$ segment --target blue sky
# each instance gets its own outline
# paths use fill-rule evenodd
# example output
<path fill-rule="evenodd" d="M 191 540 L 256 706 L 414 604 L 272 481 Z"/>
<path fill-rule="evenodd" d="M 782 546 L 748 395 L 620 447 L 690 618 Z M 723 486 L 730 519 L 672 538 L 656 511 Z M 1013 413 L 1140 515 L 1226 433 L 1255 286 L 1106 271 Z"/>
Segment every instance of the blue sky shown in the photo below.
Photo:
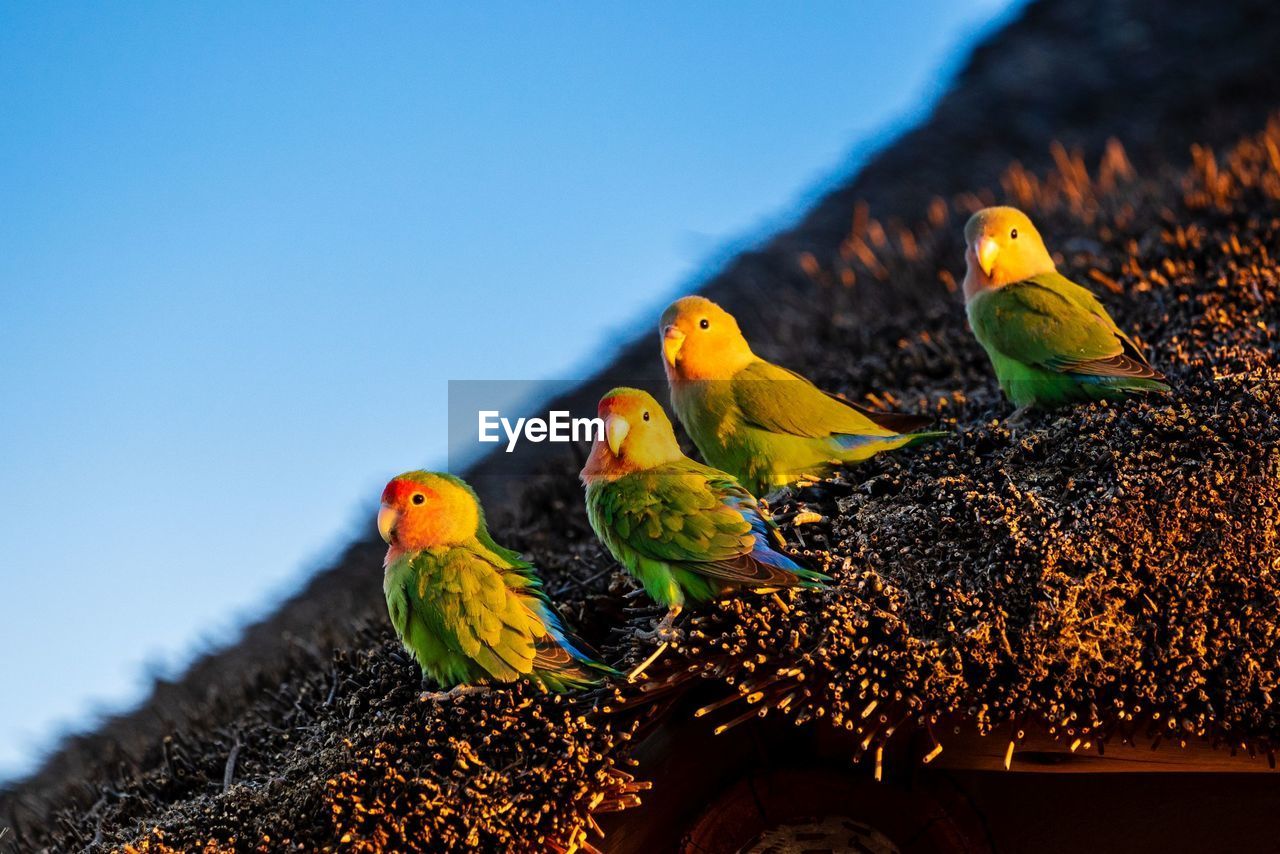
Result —
<path fill-rule="evenodd" d="M 174 673 L 195 651 L 269 608 L 371 520 L 366 512 L 389 475 L 446 458 L 446 380 L 578 378 L 737 241 L 783 223 L 832 176 L 848 171 L 855 146 L 920 113 L 974 35 L 1005 3 L 904 2 L 545 4 L 5 4 L 0 7 L 0 554 L 0 777 L 22 772 L 64 729 L 141 698 L 150 672 Z"/>

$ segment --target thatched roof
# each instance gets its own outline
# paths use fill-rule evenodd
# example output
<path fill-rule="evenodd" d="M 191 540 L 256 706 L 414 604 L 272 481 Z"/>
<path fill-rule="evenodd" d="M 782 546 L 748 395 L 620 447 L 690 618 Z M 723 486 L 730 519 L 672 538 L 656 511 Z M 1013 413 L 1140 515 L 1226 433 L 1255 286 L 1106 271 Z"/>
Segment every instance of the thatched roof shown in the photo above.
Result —
<path fill-rule="evenodd" d="M 164 689 L 148 711 L 70 747 L 42 777 L 5 795 L 0 820 L 23 850 L 284 850 L 601 845 L 595 823 L 645 797 L 635 745 L 701 709 L 715 729 L 764 715 L 843 730 L 866 753 L 924 735 L 915 762 L 967 731 L 994 731 L 1003 742 L 1034 731 L 1095 752 L 1129 739 L 1173 750 L 1199 742 L 1269 755 L 1280 735 L 1271 699 L 1278 667 L 1280 415 L 1276 336 L 1280 317 L 1280 124 L 1217 153 L 1198 148 L 1188 169 L 1147 166 L 1136 178 L 1118 144 L 1085 161 L 1058 148 L 1041 170 L 1008 169 L 993 192 L 953 193 L 920 204 L 915 219 L 881 220 L 840 191 L 852 227 L 827 240 L 821 227 L 776 243 L 741 286 L 757 305 L 770 300 L 768 335 L 758 312 L 743 318 L 766 354 L 851 397 L 933 412 L 956 434 L 932 446 L 879 459 L 773 502 L 791 543 L 838 579 L 832 590 L 721 602 L 683 621 L 684 637 L 653 661 L 647 682 L 571 699 L 506 688 L 438 704 L 420 700 L 415 668 L 398 649 L 378 602 L 379 548 L 360 543 L 345 558 L 342 580 L 290 604 L 285 620 L 254 628 L 247 643 L 200 666 L 207 677 Z M 1092 285 L 1175 384 L 1173 398 L 1083 407 L 1035 417 L 1015 435 L 999 422 L 1007 413 L 954 293 L 964 216 L 976 206 L 1001 198 L 1029 210 L 1069 274 Z M 492 512 L 494 528 L 537 561 L 568 618 L 616 664 L 635 663 L 655 650 L 633 634 L 657 612 L 621 598 L 630 587 L 587 529 L 573 458 L 564 454 Z M 1221 139 L 1222 124 L 1257 116 L 1258 90 L 1237 88 L 1244 70 L 1206 56 L 1203 78 L 1222 85 L 1209 137 Z M 1067 3 L 1037 5 L 1010 32 L 1052 41 Z M 949 103 L 973 104 L 994 59 L 989 47 L 978 54 Z M 1164 105 L 1162 134 L 1204 129 L 1203 116 L 1175 111 L 1160 88 L 1149 101 Z M 1254 18 L 1241 38 L 1279 30 L 1272 16 Z M 1103 113 L 1081 121 L 1099 135 L 1110 125 Z M 1183 21 L 1160 44 L 1175 51 Z M 761 287 L 773 269 L 786 287 Z"/>
<path fill-rule="evenodd" d="M 785 608 L 769 600 L 732 602 L 704 616 L 665 669 L 688 681 L 687 665 L 753 701 L 725 706 L 721 714 L 762 713 L 771 706 L 799 719 L 827 717 L 877 747 L 896 730 L 964 719 L 982 732 L 1044 728 L 1053 736 L 1100 749 L 1111 739 L 1182 744 L 1199 738 L 1274 758 L 1280 712 L 1272 703 L 1280 675 L 1280 300 L 1280 121 L 1217 158 L 1202 148 L 1188 173 L 1132 180 L 1117 146 L 1092 180 L 1078 161 L 1040 180 L 1014 168 L 1005 181 L 1008 199 L 1035 213 L 1053 244 L 1065 247 L 1063 268 L 1094 285 L 1175 382 L 1173 398 L 1080 407 L 1038 417 L 1015 432 L 994 418 L 1003 412 L 986 363 L 955 306 L 870 326 L 844 307 L 849 292 L 832 283 L 831 302 L 795 325 L 812 328 L 837 317 L 822 336 L 795 336 L 788 357 L 849 394 L 886 387 L 908 409 L 928 408 L 956 428 L 956 435 L 918 453 L 885 456 L 773 503 L 811 559 L 828 563 L 841 584 L 826 596 L 795 594 Z M 934 277 L 964 251 L 955 233 L 977 199 L 963 198 L 933 226 L 896 237 L 850 235 L 893 280 Z M 835 283 L 848 260 L 866 276 L 860 250 L 813 261 L 814 277 Z"/>
<path fill-rule="evenodd" d="M 830 293 L 794 326 L 823 332 L 793 339 L 789 359 L 845 393 L 892 388 L 895 403 L 934 411 L 956 435 L 917 453 L 887 456 L 774 501 L 792 543 L 838 579 L 832 590 L 726 600 L 694 616 L 640 684 L 577 699 L 504 689 L 439 704 L 421 700 L 413 668 L 378 621 L 364 627 L 352 650 L 273 688 L 210 744 L 176 732 L 157 767 L 128 782 L 109 805 L 119 821 L 131 798 L 174 805 L 147 816 L 161 830 L 139 847 L 256 844 L 312 849 L 344 840 L 356 850 L 400 849 L 416 844 L 504 846 L 519 842 L 568 847 L 588 841 L 594 815 L 638 802 L 627 759 L 633 726 L 661 727 L 663 715 L 690 714 L 679 696 L 698 687 L 718 731 L 759 715 L 830 721 L 872 753 L 909 730 L 925 730 L 945 750 L 949 736 L 938 723 L 1005 732 L 1009 742 L 1034 729 L 1097 751 L 1125 741 L 1164 742 L 1171 751 L 1198 738 L 1270 756 L 1280 734 L 1272 698 L 1280 668 L 1280 541 L 1280 399 L 1280 359 L 1271 339 L 1280 329 L 1280 270 L 1267 249 L 1280 243 L 1280 132 L 1280 122 L 1219 158 L 1204 150 L 1186 175 L 1131 179 L 1114 148 L 1100 179 L 1088 179 L 1077 164 L 1036 182 L 1017 169 L 1009 175 L 1012 193 L 1068 251 L 1062 266 L 1097 283 L 1118 316 L 1175 382 L 1173 398 L 1082 407 L 1041 416 L 1014 434 L 995 417 L 1005 411 L 957 306 L 871 324 L 852 313 L 837 268 L 848 263 L 857 275 L 937 278 L 959 251 L 955 226 L 979 199 L 964 197 L 932 225 L 880 241 L 873 220 L 861 236 L 869 250 L 814 260 L 811 268 Z M 570 522 L 560 532 L 535 531 L 551 577 L 584 579 L 558 591 L 584 624 L 606 612 L 624 626 L 619 577 L 585 581 L 610 565 L 588 534 L 571 470 L 526 495 L 533 508 L 554 505 Z M 607 646 L 615 656 L 638 662 L 651 647 L 626 633 Z"/>

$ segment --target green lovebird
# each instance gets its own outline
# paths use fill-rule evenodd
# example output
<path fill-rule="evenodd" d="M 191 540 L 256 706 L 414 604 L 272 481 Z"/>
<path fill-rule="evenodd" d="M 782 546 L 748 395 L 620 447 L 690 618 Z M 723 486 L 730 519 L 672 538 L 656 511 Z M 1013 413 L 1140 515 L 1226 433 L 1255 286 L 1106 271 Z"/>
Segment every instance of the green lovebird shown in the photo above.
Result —
<path fill-rule="evenodd" d="M 1152 368 L 1134 341 L 1119 328 L 1093 293 L 1060 275 L 1040 235 L 1026 214 L 1012 207 L 992 207 L 973 214 L 965 228 L 967 270 L 963 287 L 967 316 L 975 336 L 987 352 L 1003 392 L 1016 408 L 1015 418 L 1031 407 L 1051 408 L 1075 402 L 1122 398 L 1129 393 L 1170 392 L 1164 376 Z"/>
<path fill-rule="evenodd" d="M 598 413 L 604 422 L 604 437 L 597 440 L 581 473 L 590 523 L 601 541 L 655 601 L 669 608 L 667 625 L 687 602 L 702 602 L 745 587 L 765 591 L 785 587 L 820 587 L 829 577 L 802 567 L 774 548 L 783 544 L 776 527 L 751 494 L 729 474 L 690 459 L 681 452 L 669 418 L 649 393 L 635 389 L 617 388 L 600 400 Z"/>
<path fill-rule="evenodd" d="M 863 461 L 877 453 L 937 439 L 946 432 L 911 433 L 929 422 L 929 417 L 872 411 L 828 394 L 798 374 L 755 356 L 733 317 L 710 299 L 688 295 L 669 306 L 662 315 L 659 326 L 664 364 L 673 406 L 678 418 L 707 462 L 734 475 L 757 496 L 806 476 L 824 477 L 838 466 Z"/>
<path fill-rule="evenodd" d="M 558 692 L 595 685 L 617 672 L 595 661 L 563 627 L 532 566 L 518 554 L 495 543 L 487 529 L 479 499 L 464 481 L 448 474 L 414 471 L 393 478 L 384 489 L 378 520 L 378 530 L 389 546 L 384 563 L 384 592 L 391 621 L 406 649 L 416 658 L 424 674 L 445 689 L 483 681 L 509 682 L 525 678 Z"/>

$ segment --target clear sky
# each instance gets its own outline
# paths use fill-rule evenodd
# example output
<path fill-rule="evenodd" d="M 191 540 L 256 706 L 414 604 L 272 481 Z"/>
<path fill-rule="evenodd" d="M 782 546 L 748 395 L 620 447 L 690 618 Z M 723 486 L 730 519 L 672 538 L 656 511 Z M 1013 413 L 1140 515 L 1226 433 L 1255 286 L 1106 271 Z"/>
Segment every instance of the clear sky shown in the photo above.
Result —
<path fill-rule="evenodd" d="M 21 772 L 66 728 L 141 698 L 150 672 L 172 673 L 208 640 L 220 640 L 293 589 L 353 534 L 373 524 L 367 512 L 389 475 L 445 458 L 445 380 L 577 378 L 736 241 L 783 222 L 831 176 L 847 172 L 856 145 L 921 112 L 976 31 L 1003 9 L 1006 0 L 762 3 L 529 4 L 138 3 L 0 4 L 0 507 L 0 777 Z"/>

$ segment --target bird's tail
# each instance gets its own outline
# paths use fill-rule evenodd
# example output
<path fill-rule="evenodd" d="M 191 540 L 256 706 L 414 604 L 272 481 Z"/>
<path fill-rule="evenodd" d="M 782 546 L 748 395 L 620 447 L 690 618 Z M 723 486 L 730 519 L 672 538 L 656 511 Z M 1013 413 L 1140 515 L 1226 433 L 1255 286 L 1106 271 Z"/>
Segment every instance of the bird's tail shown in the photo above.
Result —
<path fill-rule="evenodd" d="M 566 693 L 591 689 L 623 676 L 620 671 L 596 661 L 576 661 L 572 666 L 547 669 L 538 668 L 535 661 L 535 673 L 539 682 L 552 691 L 558 693 Z"/>
<path fill-rule="evenodd" d="M 742 514 L 750 523 L 754 541 L 753 549 L 749 556 L 757 563 L 783 570 L 801 580 L 796 584 L 787 586 L 798 586 L 806 588 L 822 588 L 831 578 L 826 575 L 803 567 L 792 558 L 775 547 L 775 539 L 780 547 L 782 540 L 777 529 L 757 508 L 751 512 Z"/>
<path fill-rule="evenodd" d="M 599 661 L 597 655 L 587 644 L 564 628 L 556 614 L 547 608 L 543 619 L 549 633 L 537 643 L 533 664 L 535 673 L 540 682 L 549 689 L 558 693 L 595 687 L 622 675 L 619 671 Z"/>
<path fill-rule="evenodd" d="M 796 586 L 806 589 L 825 589 L 827 585 L 832 579 L 830 576 L 816 571 L 803 568 L 799 568 L 792 571 L 802 581 Z"/>
<path fill-rule="evenodd" d="M 926 431 L 915 433 L 904 433 L 893 435 L 855 434 L 838 434 L 832 437 L 839 458 L 852 462 L 860 461 L 878 452 L 923 444 L 950 434 L 946 431 Z"/>
<path fill-rule="evenodd" d="M 1106 389 L 1111 389 L 1128 393 L 1156 393 L 1167 394 L 1172 392 L 1172 388 L 1163 377 L 1157 374 L 1161 378 L 1105 377 L 1087 377 L 1080 380 L 1084 383 Z"/>
<path fill-rule="evenodd" d="M 759 528 L 753 527 L 755 546 L 750 556 L 758 563 L 784 570 L 800 580 L 794 586 L 811 589 L 821 589 L 831 580 L 830 576 L 805 568 L 789 556 L 775 549 L 771 544 L 768 533 L 761 524 Z"/>
<path fill-rule="evenodd" d="M 542 668 L 535 658 L 535 673 L 538 681 L 548 689 L 557 693 L 566 693 L 598 687 L 613 679 L 620 678 L 623 674 L 619 671 L 600 662 L 589 660 L 575 660 L 570 666 L 558 666 L 554 668 Z"/>
<path fill-rule="evenodd" d="M 944 437 L 950 435 L 949 431 L 925 431 L 921 432 L 908 434 L 909 440 L 901 447 L 912 447 L 934 441 Z"/>

